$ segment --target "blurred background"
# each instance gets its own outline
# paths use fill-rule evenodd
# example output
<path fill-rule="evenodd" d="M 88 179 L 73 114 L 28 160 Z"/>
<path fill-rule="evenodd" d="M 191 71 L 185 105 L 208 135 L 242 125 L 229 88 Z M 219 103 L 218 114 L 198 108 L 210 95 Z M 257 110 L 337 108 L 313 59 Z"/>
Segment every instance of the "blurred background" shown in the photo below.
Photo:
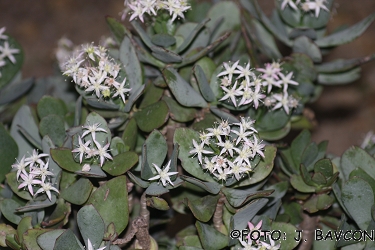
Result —
<path fill-rule="evenodd" d="M 41 77 L 51 75 L 56 69 L 54 51 L 57 46 L 58 39 L 65 36 L 77 44 L 88 42 L 93 42 L 97 44 L 103 35 L 110 36 L 104 17 L 108 15 L 120 19 L 120 13 L 123 9 L 123 0 L 38 0 L 34 1 L 28 0 L 15 0 L 9 1 L 1 0 L 0 5 L 0 28 L 6 25 L 6 32 L 14 37 L 23 47 L 25 54 L 25 60 L 23 68 L 23 77 Z M 313 140 L 317 142 L 329 139 L 328 152 L 333 154 L 340 155 L 351 145 L 359 145 L 367 132 L 375 129 L 375 62 L 373 61 L 362 66 L 362 77 L 354 83 L 348 85 L 332 87 L 326 87 L 318 101 L 311 106 L 315 113 L 315 118 L 318 124 L 313 131 Z M 352 25 L 358 22 L 375 11 L 375 0 L 336 0 L 332 12 L 332 18 L 327 31 L 331 31 L 342 25 Z M 349 44 L 343 45 L 333 51 L 330 56 L 323 59 L 328 61 L 338 58 L 346 59 L 366 56 L 375 53 L 375 23 L 372 23 L 362 36 Z M 266 13 L 270 13 L 275 0 L 259 0 Z"/>

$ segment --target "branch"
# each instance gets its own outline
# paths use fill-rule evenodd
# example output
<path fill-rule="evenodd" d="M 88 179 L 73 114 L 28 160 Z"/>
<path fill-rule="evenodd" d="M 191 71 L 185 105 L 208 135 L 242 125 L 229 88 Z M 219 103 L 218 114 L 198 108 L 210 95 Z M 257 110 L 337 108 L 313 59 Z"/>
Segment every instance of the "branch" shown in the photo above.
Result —
<path fill-rule="evenodd" d="M 223 193 L 220 193 L 220 197 L 216 206 L 216 208 L 213 217 L 214 228 L 220 232 L 224 233 L 223 230 L 224 225 L 223 222 L 222 218 L 223 216 L 223 206 L 225 202 L 226 199 Z"/>

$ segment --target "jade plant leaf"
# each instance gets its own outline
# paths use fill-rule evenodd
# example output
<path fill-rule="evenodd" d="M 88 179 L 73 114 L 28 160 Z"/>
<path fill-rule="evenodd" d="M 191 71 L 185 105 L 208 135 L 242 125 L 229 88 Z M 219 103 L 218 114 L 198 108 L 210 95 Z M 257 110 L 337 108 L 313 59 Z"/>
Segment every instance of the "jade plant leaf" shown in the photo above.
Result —
<path fill-rule="evenodd" d="M 27 128 L 28 134 L 41 146 L 41 140 L 38 127 L 33 117 L 31 110 L 29 106 L 23 105 L 17 112 L 13 119 L 11 127 L 10 134 L 13 138 L 17 144 L 18 148 L 18 155 L 17 159 L 21 159 L 25 155 L 31 154 L 34 148 L 27 139 L 26 140 L 20 130 L 20 127 Z"/>
<path fill-rule="evenodd" d="M 125 152 L 115 156 L 112 161 L 109 161 L 104 164 L 102 168 L 104 171 L 113 176 L 117 176 L 121 175 L 125 173 L 137 164 L 138 160 L 138 155 L 134 152 L 129 151 Z"/>
<path fill-rule="evenodd" d="M 23 235 L 23 244 L 25 245 L 26 249 L 30 249 L 41 250 L 40 246 L 37 241 L 37 237 L 46 232 L 51 231 L 51 229 L 48 229 L 37 228 L 33 229 L 30 229 L 26 231 Z"/>
<path fill-rule="evenodd" d="M 346 71 L 365 63 L 375 59 L 375 54 L 372 54 L 372 55 L 361 58 L 345 59 L 338 59 L 333 61 L 320 64 L 315 66 L 318 72 L 321 73 L 337 73 Z"/>
<path fill-rule="evenodd" d="M 130 33 L 125 27 L 122 23 L 119 22 L 114 18 L 108 16 L 107 18 L 106 16 L 106 21 L 109 27 L 109 28 L 114 36 L 119 45 L 122 42 L 125 35 L 125 34 Z"/>
<path fill-rule="evenodd" d="M 234 207 L 240 207 L 244 205 L 247 202 L 253 199 L 254 199 L 271 195 L 273 192 L 273 190 L 266 190 L 258 191 L 254 192 L 253 190 L 247 190 L 233 189 L 224 187 L 223 186 L 222 191 L 225 195 L 230 205 Z"/>
<path fill-rule="evenodd" d="M 182 175 L 181 178 L 182 179 L 195 185 L 203 189 L 212 194 L 218 194 L 220 191 L 221 187 L 218 183 L 214 182 L 205 182 L 198 179 L 196 179 L 192 177 Z"/>
<path fill-rule="evenodd" d="M 215 229 L 211 226 L 206 224 L 199 221 L 198 220 L 195 224 L 195 225 L 197 229 L 200 240 L 204 249 L 210 250 L 214 250 L 221 249 L 227 246 L 228 244 L 228 237 Z"/>
<path fill-rule="evenodd" d="M 137 138 L 135 135 L 138 133 L 137 128 L 136 120 L 133 118 L 131 118 L 125 126 L 125 128 L 122 137 L 123 142 L 124 140 L 125 145 L 129 147 L 130 151 L 134 149 L 136 144 Z"/>
<path fill-rule="evenodd" d="M 375 168 L 374 170 L 375 163 L 375 159 L 364 150 L 358 147 L 352 147 L 345 151 L 341 158 L 340 168 L 340 172 L 341 172 L 344 178 L 344 180 L 348 180 L 350 174 L 354 169 L 358 167 L 362 169 L 363 170 L 374 179 L 375 179 Z"/>
<path fill-rule="evenodd" d="M 181 105 L 170 97 L 166 96 L 163 96 L 162 100 L 168 105 L 169 111 L 169 116 L 174 120 L 178 122 L 186 122 L 191 121 L 195 118 L 197 110 L 195 108 L 191 108 L 187 107 Z"/>
<path fill-rule="evenodd" d="M 195 47 L 203 46 L 202 47 L 207 45 L 209 40 L 208 31 L 205 31 L 201 32 L 201 29 L 211 20 L 208 18 L 206 18 L 203 20 L 192 29 L 191 32 L 188 32 L 189 28 L 190 30 L 194 24 L 190 23 L 185 23 L 180 26 L 176 32 L 176 36 L 180 35 L 184 37 L 184 39 L 182 43 L 177 49 L 177 53 L 179 53 L 183 51 L 191 45 L 190 47 L 193 48 L 197 48 Z"/>
<path fill-rule="evenodd" d="M 180 104 L 189 107 L 207 107 L 207 103 L 200 94 L 195 91 L 178 73 L 174 68 L 170 67 L 166 67 L 163 71 L 163 76 L 169 87 L 174 96 Z"/>
<path fill-rule="evenodd" d="M 100 166 L 96 165 L 97 164 L 92 164 L 90 167 L 90 171 L 86 171 L 80 170 L 73 172 L 75 173 L 82 176 L 96 178 L 105 178 L 107 176 Z"/>
<path fill-rule="evenodd" d="M 314 213 L 317 212 L 321 210 L 325 210 L 329 208 L 333 204 L 334 200 L 335 199 L 331 196 L 326 194 L 317 194 L 319 195 L 315 195 L 305 202 L 302 208 L 310 213 Z"/>
<path fill-rule="evenodd" d="M 148 198 L 147 199 L 147 205 L 151 207 L 155 208 L 159 210 L 163 210 L 165 211 L 170 209 L 168 208 L 170 208 L 168 204 L 164 199 L 157 197 L 153 197 L 155 196 Z"/>
<path fill-rule="evenodd" d="M 125 144 L 122 139 L 122 138 L 115 136 L 117 137 L 112 138 L 110 146 L 110 151 L 113 157 L 116 156 L 121 153 L 125 152 L 127 148 L 126 148 Z"/>
<path fill-rule="evenodd" d="M 294 188 L 300 192 L 307 193 L 311 193 L 315 192 L 315 187 L 310 185 L 306 184 L 302 177 L 303 176 L 297 175 L 292 175 L 290 180 L 291 184 Z"/>
<path fill-rule="evenodd" d="M 316 17 L 313 15 L 306 14 L 302 16 L 301 24 L 305 27 L 310 27 L 316 29 L 324 28 L 332 17 L 330 11 L 321 11 L 318 17 Z M 325 6 L 328 8 L 326 9 L 331 9 L 332 6 L 334 1 L 332 0 L 327 0 L 326 2 L 325 0 Z"/>
<path fill-rule="evenodd" d="M 1 151 L 0 158 L 0 182 L 3 182 L 5 179 L 5 175 L 10 172 L 12 168 L 12 164 L 15 163 L 15 159 L 18 155 L 18 147 L 15 141 L 14 140 L 5 129 L 4 125 L 0 123 L 0 153 Z"/>
<path fill-rule="evenodd" d="M 253 27 L 255 32 L 254 36 L 252 38 L 257 41 L 260 50 L 268 57 L 275 60 L 281 58 L 282 58 L 282 56 L 278 48 L 274 38 L 270 32 L 259 22 L 255 19 L 253 19 L 252 22 Z M 250 36 L 253 32 L 249 33 Z M 246 23 L 244 27 L 247 27 Z"/>
<path fill-rule="evenodd" d="M 150 132 L 155 129 L 160 127 L 166 122 L 168 118 L 169 110 L 167 105 L 164 101 L 160 101 L 147 107 L 135 113 L 134 117 L 136 120 L 138 126 L 141 130 L 146 132 Z"/>
<path fill-rule="evenodd" d="M 220 197 L 219 195 L 209 195 L 196 199 L 192 199 L 186 198 L 186 202 L 188 206 L 192 212 L 195 218 L 203 222 L 208 222 L 211 218 L 215 211 L 216 205 Z"/>
<path fill-rule="evenodd" d="M 65 104 L 62 100 L 49 96 L 44 95 L 40 100 L 37 105 L 37 112 L 40 119 L 52 114 L 64 117 L 67 112 L 67 109 Z"/>
<path fill-rule="evenodd" d="M 163 34 L 163 33 L 161 34 L 156 34 L 151 37 L 151 42 L 156 45 L 166 48 L 176 43 L 176 39 L 172 36 L 168 34 Z"/>
<path fill-rule="evenodd" d="M 354 177 L 345 182 L 342 188 L 341 199 L 344 205 L 351 216 L 361 230 L 366 230 L 368 227 L 372 219 L 371 216 L 371 208 L 374 203 L 374 195 L 371 186 L 364 180 L 358 177 Z M 360 204 L 360 206 L 357 205 Z"/>
<path fill-rule="evenodd" d="M 56 250 L 70 250 L 75 249 L 80 250 L 84 250 L 83 246 L 82 245 L 77 238 L 71 229 L 67 229 L 59 236 L 57 238 L 53 249 Z"/>
<path fill-rule="evenodd" d="M 332 34 L 317 40 L 316 39 L 316 44 L 320 47 L 324 48 L 327 47 L 331 47 L 347 43 L 352 41 L 361 35 L 369 26 L 374 20 L 375 18 L 375 13 L 373 13 L 358 23 L 346 29 Z"/>
<path fill-rule="evenodd" d="M 2 89 L 1 88 L 0 95 L 0 105 L 3 105 L 12 102 L 16 100 L 23 95 L 28 92 L 33 85 L 35 80 L 34 78 L 29 78 L 24 80 L 14 79 Z"/>
<path fill-rule="evenodd" d="M 93 205 L 88 205 L 83 207 L 78 211 L 77 216 L 77 223 L 84 242 L 85 242 L 87 250 L 89 247 L 87 244 L 89 238 L 91 243 L 94 248 L 98 247 L 101 243 L 105 232 L 105 226 L 103 220 Z"/>
<path fill-rule="evenodd" d="M 142 109 L 150 105 L 155 103 L 160 100 L 163 95 L 164 89 L 156 86 L 152 83 L 149 83 L 145 88 L 145 92 L 143 96 L 141 104 L 139 105 L 139 109 Z"/>
<path fill-rule="evenodd" d="M 289 223 L 279 222 L 275 222 L 274 220 L 271 225 L 271 230 L 274 231 L 278 230 L 282 232 L 282 238 L 284 239 L 279 242 L 275 242 L 275 246 L 278 243 L 282 244 L 280 249 L 294 249 L 299 243 L 299 241 L 294 240 L 297 238 L 298 234 L 297 228 Z"/>
<path fill-rule="evenodd" d="M 16 224 L 20 224 L 19 223 L 21 220 L 22 219 L 21 214 L 17 214 L 17 213 L 16 209 L 20 207 L 21 205 L 14 200 L 12 199 L 3 199 L 1 203 L 0 204 L 0 209 L 2 214 L 6 219 L 12 223 Z"/>
<path fill-rule="evenodd" d="M 125 36 L 122 41 L 120 47 L 120 60 L 123 64 L 124 66 L 124 70 L 126 74 L 126 79 L 130 84 L 130 88 L 134 89 L 133 90 L 143 84 L 143 80 L 142 69 L 139 61 L 134 47 L 131 42 L 130 38 L 127 36 Z"/>
<path fill-rule="evenodd" d="M 307 37 L 305 36 L 301 36 L 294 40 L 293 48 L 293 52 L 298 53 L 303 53 L 307 55 L 311 58 L 313 62 L 318 63 L 322 61 L 322 56 L 319 47 L 311 40 Z"/>
<path fill-rule="evenodd" d="M 178 144 L 180 149 L 178 157 L 180 159 L 182 167 L 189 173 L 195 177 L 201 180 L 209 182 L 217 182 L 207 173 L 205 173 L 196 157 L 192 157 L 192 154 L 189 153 L 193 146 L 192 140 L 194 139 L 198 142 L 199 137 L 198 133 L 193 130 L 186 128 L 177 128 L 174 135 L 173 142 Z"/>
<path fill-rule="evenodd" d="M 27 216 L 22 218 L 17 227 L 17 236 L 20 243 L 23 244 L 23 235 L 27 230 L 32 229 L 32 227 L 31 220 L 32 220 L 31 216 Z"/>
<path fill-rule="evenodd" d="M 5 240 L 6 239 L 6 235 L 11 235 L 11 234 L 15 235 L 17 231 L 11 226 L 3 223 L 1 223 L 0 226 L 0 246 L 5 247 L 7 246 Z"/>
<path fill-rule="evenodd" d="M 48 135 L 51 138 L 55 145 L 59 146 L 59 147 L 63 145 L 66 134 L 65 133 L 64 119 L 61 116 L 53 114 L 51 114 L 42 118 L 39 124 L 39 130 L 41 135 L 44 136 Z"/>
<path fill-rule="evenodd" d="M 146 194 L 152 196 L 159 196 L 169 192 L 169 190 L 163 186 L 160 182 L 152 182 L 147 188 L 145 191 Z"/>
<path fill-rule="evenodd" d="M 128 195 L 126 187 L 126 176 L 120 176 L 110 180 L 100 187 L 93 192 L 86 204 L 93 204 L 93 205 L 99 213 L 102 218 L 104 222 L 106 227 L 111 223 L 114 223 L 116 230 L 117 234 L 120 234 L 126 227 L 128 223 L 129 216 L 128 205 Z"/>
<path fill-rule="evenodd" d="M 80 205 L 84 204 L 87 200 L 92 192 L 93 186 L 89 179 L 85 178 L 81 178 L 75 182 L 67 188 L 61 191 L 60 196 L 66 200 L 67 201 L 73 204 Z"/>
<path fill-rule="evenodd" d="M 42 249 L 45 250 L 53 250 L 54 248 L 55 242 L 57 238 L 65 232 L 65 230 L 63 229 L 58 229 L 50 231 L 49 231 L 42 234 L 37 237 L 37 242 Z"/>
<path fill-rule="evenodd" d="M 43 200 L 33 200 L 28 202 L 23 206 L 16 209 L 16 211 L 20 212 L 24 212 L 31 211 L 43 208 L 49 207 L 55 204 L 56 202 L 56 195 L 54 194 L 51 195 L 51 200 L 50 200 L 47 198 Z"/>
<path fill-rule="evenodd" d="M 285 126 L 288 122 L 290 118 L 290 116 L 286 114 L 286 112 L 285 111 L 280 109 L 281 110 L 276 110 L 271 112 L 267 112 L 262 115 L 255 123 L 254 125 L 257 130 L 262 131 L 271 131 L 281 129 L 285 127 Z"/>
<path fill-rule="evenodd" d="M 75 162 L 72 154 L 71 149 L 65 148 L 58 148 L 54 149 L 51 149 L 50 153 L 52 157 L 52 158 L 61 168 L 66 170 L 70 172 L 73 172 L 81 170 L 81 166 L 79 163 Z"/>
<path fill-rule="evenodd" d="M 352 82 L 360 78 L 361 67 L 356 67 L 352 69 L 344 72 L 343 72 L 331 74 L 327 74 L 323 73 L 318 74 L 318 81 L 320 84 L 327 85 L 336 85 L 347 84 Z"/>

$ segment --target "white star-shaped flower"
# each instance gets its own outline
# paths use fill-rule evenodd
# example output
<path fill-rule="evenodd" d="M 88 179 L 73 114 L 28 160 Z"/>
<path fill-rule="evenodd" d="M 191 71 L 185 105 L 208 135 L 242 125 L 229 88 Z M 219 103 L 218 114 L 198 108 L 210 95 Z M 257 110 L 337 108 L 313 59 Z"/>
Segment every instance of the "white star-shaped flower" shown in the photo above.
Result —
<path fill-rule="evenodd" d="M 193 155 L 197 154 L 198 156 L 199 162 L 202 163 L 202 154 L 210 154 L 214 153 L 210 151 L 204 149 L 204 143 L 198 144 L 193 138 L 193 141 L 194 149 L 189 152 L 191 154 L 195 154 Z"/>
<path fill-rule="evenodd" d="M 116 82 L 115 81 L 114 85 L 116 89 L 116 91 L 114 95 L 112 96 L 115 97 L 119 95 L 120 95 L 124 103 L 125 103 L 125 95 L 123 94 L 130 92 L 128 91 L 132 91 L 130 90 L 132 89 L 124 88 L 125 81 L 126 83 L 126 78 L 124 78 L 123 82 L 120 84 Z"/>
<path fill-rule="evenodd" d="M 236 61 L 232 66 L 229 66 L 229 64 L 225 62 L 224 61 L 224 65 L 225 71 L 221 72 L 217 75 L 217 77 L 224 76 L 228 75 L 229 81 L 231 82 L 234 72 L 235 73 L 237 66 L 239 62 L 240 61 Z"/>
<path fill-rule="evenodd" d="M 0 53 L 0 58 L 5 58 L 7 57 L 14 65 L 16 62 L 16 60 L 13 54 L 18 54 L 20 52 L 19 49 L 15 49 L 10 47 L 8 42 L 6 40 L 4 43 L 4 46 L 0 46 L 0 50 L 1 54 Z"/>
<path fill-rule="evenodd" d="M 82 140 L 80 136 L 78 137 L 79 143 L 78 147 L 71 151 L 74 153 L 79 153 L 80 161 L 80 163 L 82 163 L 82 159 L 84 154 L 88 152 L 91 149 L 88 147 L 91 142 L 90 140 L 84 143 L 83 144 Z M 85 132 L 89 132 L 91 131 L 87 131 Z"/>
<path fill-rule="evenodd" d="M 105 158 L 113 160 L 112 156 L 108 153 L 107 152 L 108 149 L 110 145 L 110 143 L 107 143 L 103 148 L 98 142 L 94 140 L 95 146 L 96 144 L 97 149 L 95 154 L 99 156 L 100 160 L 100 166 L 102 166 L 104 162 Z"/>
<path fill-rule="evenodd" d="M 47 195 L 50 201 L 51 199 L 51 191 L 55 191 L 55 192 L 59 193 L 59 192 L 56 188 L 51 185 L 51 183 L 43 183 L 43 182 L 39 185 L 41 185 L 41 188 L 37 190 L 38 191 L 34 194 L 37 195 L 39 193 L 43 193 L 44 191 Z"/>
<path fill-rule="evenodd" d="M 173 187 L 174 185 L 170 179 L 170 177 L 168 176 L 174 175 L 179 173 L 177 172 L 169 172 L 171 160 L 170 160 L 162 171 L 156 164 L 152 163 L 156 170 L 158 174 L 159 175 L 157 175 L 153 177 L 148 179 L 149 180 L 155 180 L 160 179 L 160 182 L 161 180 L 163 186 L 166 186 L 168 181 Z"/>
<path fill-rule="evenodd" d="M 82 134 L 82 138 L 86 136 L 87 134 L 91 133 L 93 140 L 95 140 L 95 133 L 98 132 L 103 132 L 107 133 L 107 132 L 104 128 L 100 128 L 100 123 L 95 123 L 92 125 L 87 125 L 82 127 L 85 129 L 87 129 L 87 131 L 86 131 Z"/>

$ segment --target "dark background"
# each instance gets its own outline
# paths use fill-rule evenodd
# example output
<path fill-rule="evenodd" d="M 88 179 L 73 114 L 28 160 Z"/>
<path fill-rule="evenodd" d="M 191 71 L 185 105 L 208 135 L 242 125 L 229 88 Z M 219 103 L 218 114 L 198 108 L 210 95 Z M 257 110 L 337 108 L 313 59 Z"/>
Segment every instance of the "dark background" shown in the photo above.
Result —
<path fill-rule="evenodd" d="M 25 78 L 30 76 L 41 77 L 51 75 L 54 70 L 54 51 L 57 45 L 57 40 L 64 35 L 76 44 L 88 42 L 98 42 L 102 36 L 110 34 L 105 22 L 104 16 L 108 15 L 119 18 L 123 7 L 123 0 L 0 0 L 0 28 L 6 25 L 6 32 L 16 38 L 22 44 L 25 54 L 25 62 L 23 68 L 23 74 Z M 318 125 L 313 131 L 313 140 L 317 142 L 324 140 L 329 140 L 328 152 L 340 155 L 351 145 L 360 143 L 367 131 L 375 129 L 375 62 L 370 62 L 363 66 L 362 77 L 356 82 L 349 85 L 334 87 L 326 87 L 322 95 L 312 108 L 315 112 Z M 336 0 L 331 21 L 327 30 L 331 31 L 341 25 L 353 25 L 375 11 L 375 0 Z M 373 23 L 360 38 L 349 44 L 343 45 L 333 51 L 327 59 L 360 57 L 375 53 L 375 24 Z M 258 0 L 268 13 L 273 5 L 274 0 Z"/>

